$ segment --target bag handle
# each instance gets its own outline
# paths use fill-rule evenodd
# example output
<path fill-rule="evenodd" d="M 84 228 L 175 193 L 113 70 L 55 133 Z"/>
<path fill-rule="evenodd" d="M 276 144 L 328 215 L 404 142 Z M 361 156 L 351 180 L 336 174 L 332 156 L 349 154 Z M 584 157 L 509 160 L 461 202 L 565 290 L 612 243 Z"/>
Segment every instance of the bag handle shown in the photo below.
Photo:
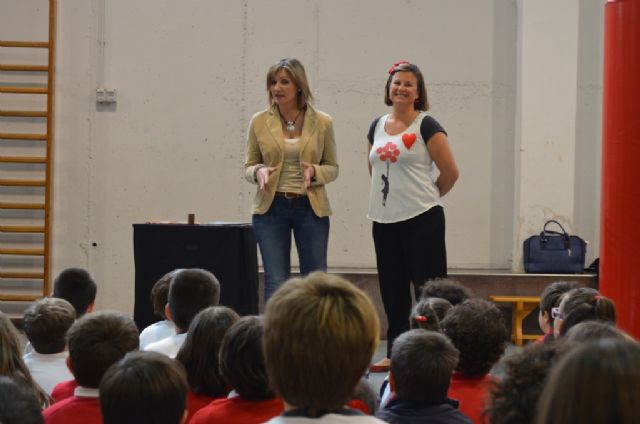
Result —
<path fill-rule="evenodd" d="M 555 234 L 563 236 L 564 245 L 565 249 L 569 249 L 570 245 L 570 239 L 568 234 L 563 227 L 558 221 L 554 220 L 548 220 L 544 225 L 543 230 L 540 235 L 541 239 L 541 243 L 543 244 L 547 242 L 547 234 Z M 562 233 L 557 232 L 555 231 L 547 230 L 547 226 L 551 223 L 555 223 L 561 229 Z"/>

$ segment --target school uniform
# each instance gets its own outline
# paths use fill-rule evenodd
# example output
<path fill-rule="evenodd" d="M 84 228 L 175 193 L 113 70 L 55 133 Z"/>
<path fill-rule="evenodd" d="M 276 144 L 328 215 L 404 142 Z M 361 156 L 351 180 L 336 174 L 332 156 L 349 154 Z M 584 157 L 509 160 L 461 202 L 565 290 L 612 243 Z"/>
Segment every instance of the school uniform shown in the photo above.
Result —
<path fill-rule="evenodd" d="M 189 424 L 206 424 L 211 423 L 240 424 L 257 424 L 262 423 L 282 413 L 284 407 L 282 401 L 277 397 L 263 400 L 248 400 L 240 396 L 233 397 L 215 400 L 195 414 Z"/>
<path fill-rule="evenodd" d="M 54 404 L 43 411 L 43 416 L 45 424 L 102 424 L 102 419 L 100 409 L 98 389 L 87 388 L 79 386 L 74 390 L 74 395 L 68 398 Z"/>

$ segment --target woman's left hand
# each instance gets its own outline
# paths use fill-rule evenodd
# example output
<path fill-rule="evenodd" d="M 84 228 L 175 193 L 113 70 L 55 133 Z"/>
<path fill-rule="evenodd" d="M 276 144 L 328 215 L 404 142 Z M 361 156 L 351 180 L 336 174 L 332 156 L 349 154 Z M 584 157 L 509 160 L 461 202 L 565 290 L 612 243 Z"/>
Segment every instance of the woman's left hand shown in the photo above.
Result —
<path fill-rule="evenodd" d="M 315 175 L 315 170 L 314 166 L 309 163 L 305 162 L 301 162 L 301 163 L 303 170 L 303 184 L 302 188 L 305 192 L 310 186 L 312 180 Z"/>

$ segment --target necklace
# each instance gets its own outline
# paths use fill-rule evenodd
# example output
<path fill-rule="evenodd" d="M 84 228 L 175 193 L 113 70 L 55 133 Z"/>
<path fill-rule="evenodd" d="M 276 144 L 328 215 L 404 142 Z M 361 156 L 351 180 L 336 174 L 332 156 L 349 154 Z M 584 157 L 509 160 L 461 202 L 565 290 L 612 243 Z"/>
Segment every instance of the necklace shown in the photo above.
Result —
<path fill-rule="evenodd" d="M 289 133 L 293 133 L 295 130 L 295 125 L 302 111 L 302 109 L 300 109 L 297 114 L 293 121 L 289 121 L 284 118 L 281 114 L 281 118 L 285 124 L 286 128 L 286 129 Z"/>

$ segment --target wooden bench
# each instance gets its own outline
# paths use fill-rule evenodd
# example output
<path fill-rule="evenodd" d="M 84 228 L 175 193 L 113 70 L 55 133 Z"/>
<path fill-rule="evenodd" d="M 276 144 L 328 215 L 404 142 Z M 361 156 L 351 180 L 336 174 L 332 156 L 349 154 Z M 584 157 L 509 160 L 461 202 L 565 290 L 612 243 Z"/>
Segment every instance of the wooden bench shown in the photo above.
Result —
<path fill-rule="evenodd" d="M 500 303 L 508 303 L 512 305 L 512 342 L 519 346 L 522 346 L 524 340 L 534 340 L 540 338 L 540 335 L 529 335 L 523 334 L 522 326 L 523 320 L 540 304 L 540 297 L 534 296 L 490 296 L 490 298 L 493 302 Z"/>

